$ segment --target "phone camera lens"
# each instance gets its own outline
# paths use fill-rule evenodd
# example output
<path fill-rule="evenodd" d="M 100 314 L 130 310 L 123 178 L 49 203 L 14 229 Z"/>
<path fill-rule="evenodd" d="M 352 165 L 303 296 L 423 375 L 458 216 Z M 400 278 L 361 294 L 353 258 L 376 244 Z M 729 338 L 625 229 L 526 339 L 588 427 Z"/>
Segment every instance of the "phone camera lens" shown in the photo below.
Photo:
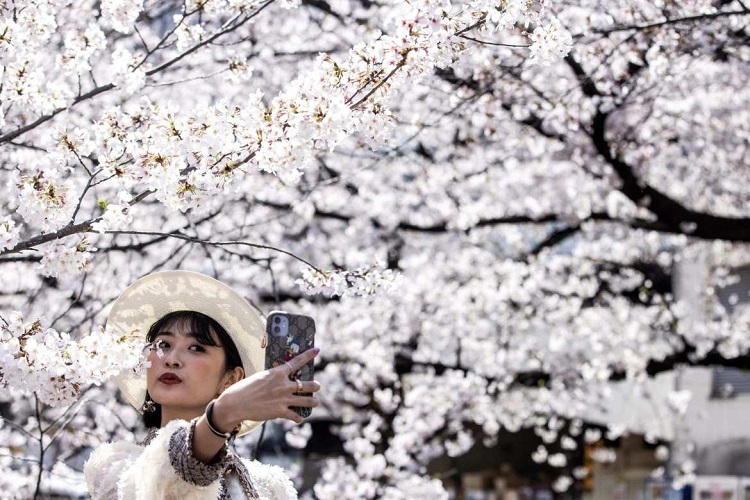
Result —
<path fill-rule="evenodd" d="M 281 318 L 279 317 L 275 317 L 274 320 L 275 323 L 279 323 L 281 322 Z"/>
<path fill-rule="evenodd" d="M 280 331 L 280 329 L 277 325 L 275 328 L 274 326 L 274 331 L 275 333 L 279 333 Z"/>

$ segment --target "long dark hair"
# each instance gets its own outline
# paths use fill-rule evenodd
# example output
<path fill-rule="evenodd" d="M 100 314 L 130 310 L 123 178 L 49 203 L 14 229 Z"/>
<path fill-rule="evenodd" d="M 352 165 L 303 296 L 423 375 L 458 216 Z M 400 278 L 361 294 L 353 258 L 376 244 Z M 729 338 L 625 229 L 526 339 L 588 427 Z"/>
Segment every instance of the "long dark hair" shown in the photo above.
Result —
<path fill-rule="evenodd" d="M 207 346 L 218 346 L 212 332 L 216 334 L 225 354 L 225 368 L 227 372 L 237 367 L 244 367 L 236 346 L 227 332 L 219 323 L 207 315 L 194 311 L 183 310 L 169 313 L 158 320 L 150 327 L 146 337 L 147 342 L 153 342 L 160 332 L 177 324 L 188 325 L 190 331 L 198 342 Z M 146 427 L 161 427 L 161 405 L 155 402 L 155 411 L 143 413 L 143 421 Z M 151 399 L 147 391 L 146 401 Z"/>

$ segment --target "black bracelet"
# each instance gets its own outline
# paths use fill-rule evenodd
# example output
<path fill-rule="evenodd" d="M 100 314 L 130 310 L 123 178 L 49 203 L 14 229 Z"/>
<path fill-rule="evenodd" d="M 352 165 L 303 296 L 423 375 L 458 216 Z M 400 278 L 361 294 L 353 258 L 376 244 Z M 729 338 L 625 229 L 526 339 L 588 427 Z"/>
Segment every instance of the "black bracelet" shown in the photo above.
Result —
<path fill-rule="evenodd" d="M 216 401 L 214 398 L 207 406 L 205 412 L 206 418 L 206 422 L 208 426 L 212 433 L 218 437 L 228 440 L 232 438 L 237 432 L 236 428 L 231 432 L 226 432 L 226 433 L 218 431 L 214 426 L 212 422 L 212 413 L 214 404 Z"/>

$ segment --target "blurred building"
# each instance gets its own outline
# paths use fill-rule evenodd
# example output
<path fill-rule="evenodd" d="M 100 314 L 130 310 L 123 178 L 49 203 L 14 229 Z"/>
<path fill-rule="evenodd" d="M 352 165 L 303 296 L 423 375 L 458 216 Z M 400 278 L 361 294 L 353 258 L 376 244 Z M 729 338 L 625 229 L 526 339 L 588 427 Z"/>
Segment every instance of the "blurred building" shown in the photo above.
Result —
<path fill-rule="evenodd" d="M 607 423 L 617 415 L 626 416 L 628 428 L 637 434 L 657 433 L 654 437 L 669 441 L 669 457 L 662 464 L 635 437 L 624 440 L 619 448 L 617 460 L 613 464 L 593 466 L 593 488 L 585 497 L 595 499 L 666 499 L 689 498 L 704 500 L 750 500 L 750 428 L 747 424 L 750 412 L 750 363 L 745 355 L 726 363 L 738 367 L 716 366 L 678 366 L 673 370 L 659 374 L 648 382 L 649 399 L 633 398 L 626 384 L 613 384 L 620 394 L 609 415 L 592 415 L 592 420 Z M 728 270 L 727 279 L 716 281 L 716 270 L 707 252 L 700 252 L 681 260 L 675 267 L 673 279 L 675 296 L 688 302 L 690 319 L 700 323 L 717 307 L 724 309 L 729 318 L 746 313 L 750 305 L 750 265 L 739 265 Z M 669 394 L 688 390 L 692 397 L 683 415 L 668 407 Z M 671 488 L 671 480 L 681 476 L 693 484 L 677 492 Z"/>
<path fill-rule="evenodd" d="M 682 500 L 750 500 L 750 378 L 749 363 L 744 356 L 728 363 L 739 367 L 677 365 L 652 377 L 641 387 L 627 381 L 610 383 L 614 395 L 606 412 L 593 409 L 581 416 L 587 427 L 605 429 L 614 423 L 628 429 L 624 436 L 589 444 L 579 438 L 577 452 L 568 452 L 568 464 L 561 469 L 533 463 L 530 457 L 540 440 L 531 430 L 499 436 L 497 445 L 489 449 L 478 444 L 467 454 L 457 458 L 443 457 L 432 464 L 430 474 L 441 478 L 454 498 L 462 500 L 536 500 L 574 498 L 597 500 Z M 736 266 L 727 274 L 731 277 L 718 286 L 711 280 L 715 270 L 706 254 L 699 253 L 681 260 L 674 268 L 672 288 L 677 297 L 688 302 L 694 320 L 701 321 L 717 304 L 731 316 L 750 307 L 750 266 Z M 587 477 L 574 483 L 566 493 L 556 493 L 552 487 L 555 478 L 582 466 L 590 470 Z M 596 460 L 598 451 L 615 450 L 611 460 Z M 685 486 L 675 489 L 674 479 L 682 480 Z"/>

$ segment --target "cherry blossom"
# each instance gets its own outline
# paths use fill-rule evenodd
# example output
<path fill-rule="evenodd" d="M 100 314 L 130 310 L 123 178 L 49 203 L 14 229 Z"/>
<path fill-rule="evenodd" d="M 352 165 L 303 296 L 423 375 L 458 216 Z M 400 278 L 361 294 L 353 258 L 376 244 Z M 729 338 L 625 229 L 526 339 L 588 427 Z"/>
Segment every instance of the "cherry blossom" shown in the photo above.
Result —
<path fill-rule="evenodd" d="M 141 352 L 142 339 L 136 335 L 116 336 L 102 328 L 74 341 L 68 333 L 44 327 L 39 321 L 27 322 L 19 312 L 13 312 L 10 317 L 1 319 L 3 323 L 0 327 L 0 358 L 3 368 L 0 379 L 0 392 L 14 396 L 29 395 L 33 394 L 46 404 L 58 406 L 72 403 L 83 388 L 91 384 L 99 384 L 126 369 L 133 369 L 145 362 Z"/>
<path fill-rule="evenodd" d="M 107 377 L 138 365 L 139 342 L 117 340 L 103 328 L 110 303 L 132 280 L 158 269 L 190 269 L 215 276 L 237 289 L 263 311 L 282 308 L 315 316 L 325 408 L 339 420 L 332 430 L 342 440 L 343 456 L 326 460 L 312 492 L 319 498 L 422 498 L 449 498 L 445 485 L 429 472 L 440 457 L 460 458 L 478 445 L 493 447 L 501 433 L 529 430 L 535 462 L 555 467 L 554 490 L 576 489 L 587 473 L 574 461 L 582 446 L 597 444 L 597 459 L 611 463 L 617 452 L 605 442 L 633 431 L 615 415 L 591 423 L 613 401 L 612 378 L 632 384 L 632 393 L 664 408 L 662 417 L 642 424 L 649 442 L 661 442 L 664 427 L 689 412 L 690 394 L 676 391 L 657 401 L 648 391 L 650 377 L 681 364 L 733 364 L 748 352 L 750 317 L 745 296 L 723 297 L 750 261 L 747 178 L 748 88 L 747 6 L 740 2 L 557 2 L 553 1 L 281 2 L 222 0 L 177 2 L 28 0 L 0 6 L 0 238 L 3 399 L 10 406 L 0 423 L 3 492 L 25 499 L 66 468 L 39 467 L 35 450 L 50 422 L 60 417 L 60 444 L 76 451 L 116 437 L 134 439 L 139 430 L 136 411 L 119 405 Z M 694 449 L 665 462 L 663 473 L 685 483 L 695 476 Z M 287 429 L 289 445 L 312 444 L 315 426 Z M 51 447 L 43 464 L 65 461 L 64 452 Z"/>

